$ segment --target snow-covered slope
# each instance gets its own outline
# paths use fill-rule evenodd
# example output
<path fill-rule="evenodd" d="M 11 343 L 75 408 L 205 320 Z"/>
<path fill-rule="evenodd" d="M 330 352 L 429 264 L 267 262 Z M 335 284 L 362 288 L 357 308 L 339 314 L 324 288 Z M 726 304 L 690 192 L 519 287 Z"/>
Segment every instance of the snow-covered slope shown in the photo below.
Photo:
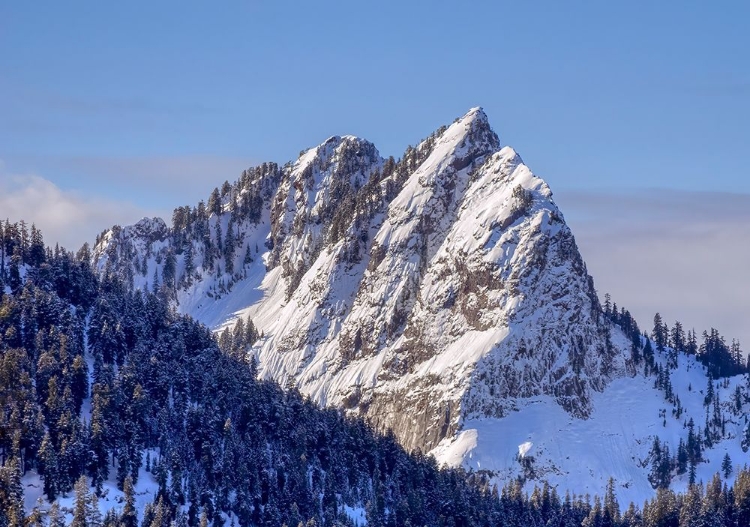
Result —
<path fill-rule="evenodd" d="M 208 204 L 176 209 L 171 228 L 156 219 L 102 233 L 93 252 L 101 273 L 119 272 L 137 287 L 153 289 L 173 298 L 178 308 L 220 331 L 240 319 L 253 321 L 261 336 L 247 352 L 258 358 L 260 375 L 298 388 L 320 404 L 338 406 L 365 417 L 380 430 L 392 430 L 406 448 L 433 452 L 442 462 L 489 469 L 508 479 L 528 470 L 517 454 L 534 455 L 536 474 L 569 489 L 601 492 L 610 473 L 639 499 L 650 489 L 642 459 L 650 447 L 651 428 L 663 425 L 650 409 L 664 397 L 633 365 L 629 339 L 603 315 L 592 280 L 547 184 L 532 173 L 513 149 L 501 146 L 482 109 L 476 108 L 407 151 L 401 160 L 382 159 L 373 145 L 353 136 L 333 137 L 283 167 L 268 163 L 244 172 L 239 181 L 215 190 Z M 631 426 L 646 407 L 648 418 Z"/>
<path fill-rule="evenodd" d="M 452 466 L 461 465 L 478 470 L 489 470 L 500 483 L 521 477 L 529 491 L 541 481 L 547 481 L 560 492 L 603 494 L 608 478 L 613 477 L 621 505 L 633 502 L 639 505 L 654 496 L 655 490 L 649 477 L 653 472 L 652 446 L 656 437 L 676 456 L 681 442 L 687 444 L 691 418 L 697 435 L 705 435 L 708 408 L 705 403 L 707 376 L 704 368 L 693 356 L 680 355 L 678 365 L 669 375 L 673 391 L 679 399 L 681 411 L 677 415 L 674 404 L 665 399 L 665 392 L 654 387 L 655 377 L 639 374 L 617 378 L 602 391 L 594 394 L 592 400 L 593 409 L 588 419 L 578 419 L 565 412 L 548 396 L 530 397 L 519 410 L 501 419 L 478 417 L 466 420 L 461 431 L 455 436 L 444 440 L 432 452 L 439 462 Z M 702 461 L 696 465 L 696 482 L 708 483 L 714 474 L 722 472 L 722 461 L 728 453 L 736 471 L 748 460 L 741 441 L 747 426 L 747 398 L 743 395 L 744 404 L 738 406 L 732 397 L 739 386 L 744 395 L 747 377 L 743 375 L 720 381 L 713 381 L 718 400 L 722 433 L 702 455 Z M 688 487 L 689 474 L 673 467 L 671 489 L 685 493 Z M 666 365 L 665 357 L 657 355 L 657 362 Z"/>

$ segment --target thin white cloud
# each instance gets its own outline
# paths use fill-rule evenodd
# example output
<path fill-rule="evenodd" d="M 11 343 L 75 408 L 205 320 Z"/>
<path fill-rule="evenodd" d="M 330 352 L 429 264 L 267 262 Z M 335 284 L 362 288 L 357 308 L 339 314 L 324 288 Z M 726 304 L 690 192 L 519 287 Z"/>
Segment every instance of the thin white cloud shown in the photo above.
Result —
<path fill-rule="evenodd" d="M 169 223 L 174 208 L 181 205 L 196 205 L 198 201 L 207 199 L 212 189 L 227 179 L 234 182 L 252 162 L 248 159 L 207 155 L 146 157 L 46 156 L 28 156 L 12 155 L 0 161 L 0 219 L 23 220 L 30 224 L 35 223 L 42 231 L 48 245 L 59 243 L 69 249 L 76 249 L 86 242 L 93 243 L 97 234 L 115 224 L 125 225 L 134 223 L 144 216 L 161 216 Z"/>
<path fill-rule="evenodd" d="M 233 182 L 239 178 L 243 170 L 254 164 L 251 159 L 239 157 L 204 155 L 122 157 L 96 156 L 29 156 L 14 155 L 6 157 L 7 165 L 15 167 L 34 167 L 35 171 L 54 179 L 62 187 L 96 192 L 102 195 L 126 196 L 133 202 L 143 206 L 154 206 L 171 210 L 178 205 L 195 205 L 201 200 L 207 200 L 213 187 L 220 186 L 226 180 Z"/>
<path fill-rule="evenodd" d="M 614 300 L 631 311 L 643 329 L 651 330 L 654 314 L 658 311 L 669 324 L 679 319 L 687 328 L 695 328 L 698 332 L 715 326 L 727 339 L 739 338 L 745 351 L 750 351 L 750 275 L 747 271 L 750 260 L 750 195 L 712 192 L 692 192 L 658 189 L 645 189 L 637 192 L 620 193 L 573 191 L 556 192 L 556 199 L 575 235 L 582 254 L 601 296 L 606 292 L 611 293 Z"/>
<path fill-rule="evenodd" d="M 0 219 L 8 219 L 12 222 L 23 220 L 29 225 L 33 223 L 42 231 L 46 244 L 53 246 L 57 243 L 70 250 L 76 250 L 85 242 L 93 243 L 97 234 L 115 224 L 130 224 L 145 216 L 163 215 L 162 211 L 148 209 L 126 202 L 122 202 L 97 196 L 85 196 L 77 192 L 63 190 L 47 179 L 36 175 L 17 175 L 4 173 L 0 164 Z"/>

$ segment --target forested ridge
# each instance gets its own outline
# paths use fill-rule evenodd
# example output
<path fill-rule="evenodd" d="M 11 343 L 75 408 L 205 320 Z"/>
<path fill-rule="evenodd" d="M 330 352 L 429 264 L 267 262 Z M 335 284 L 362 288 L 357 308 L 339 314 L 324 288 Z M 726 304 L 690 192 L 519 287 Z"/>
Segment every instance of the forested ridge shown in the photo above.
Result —
<path fill-rule="evenodd" d="M 240 325 L 217 340 L 207 328 L 173 311 L 164 295 L 132 290 L 114 276 L 97 277 L 86 245 L 76 254 L 57 248 L 45 248 L 40 231 L 5 221 L 0 231 L 0 526 L 98 527 L 104 525 L 157 527 L 171 525 L 351 525 L 354 521 L 347 510 L 363 510 L 369 525 L 585 525 L 589 526 L 746 525 L 750 524 L 750 472 L 741 471 L 730 488 L 718 476 L 705 487 L 695 484 L 684 497 L 664 488 L 641 511 L 633 505 L 621 512 L 611 485 L 604 499 L 561 495 L 546 485 L 526 497 L 518 480 L 499 490 L 489 484 L 489 474 L 439 469 L 432 458 L 403 451 L 392 435 L 375 435 L 361 420 L 345 417 L 340 410 L 318 408 L 293 389 L 283 390 L 274 383 L 256 379 L 254 362 L 246 362 L 244 350 L 257 336 L 251 323 Z M 48 504 L 24 511 L 24 477 L 38 472 Z M 134 494 L 143 466 L 155 482 L 154 500 L 139 511 L 134 505 Z M 114 481 L 125 497 L 102 515 L 97 504 L 106 482 Z M 73 493 L 75 506 L 65 511 L 55 500 Z"/>

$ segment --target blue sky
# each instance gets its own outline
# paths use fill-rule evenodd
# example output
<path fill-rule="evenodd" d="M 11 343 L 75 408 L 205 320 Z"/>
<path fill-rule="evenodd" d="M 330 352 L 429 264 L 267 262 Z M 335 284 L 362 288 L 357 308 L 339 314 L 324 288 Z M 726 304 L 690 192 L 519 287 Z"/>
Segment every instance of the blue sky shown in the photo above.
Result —
<path fill-rule="evenodd" d="M 357 134 L 374 142 L 384 155 L 394 155 L 473 106 L 483 106 L 502 142 L 513 146 L 536 173 L 547 179 L 573 228 L 598 285 L 637 303 L 646 289 L 659 297 L 637 310 L 648 311 L 659 298 L 673 298 L 658 285 L 674 275 L 674 258 L 693 260 L 696 253 L 716 255 L 685 271 L 685 283 L 694 289 L 704 273 L 725 263 L 737 244 L 750 245 L 750 219 L 741 206 L 725 211 L 725 199 L 745 199 L 750 192 L 750 75 L 750 2 L 722 1 L 720 10 L 706 2 L 421 2 L 72 2 L 5 2 L 0 7 L 0 216 L 39 217 L 48 239 L 76 246 L 114 222 L 129 223 L 143 214 L 168 214 L 174 206 L 196 202 L 226 179 L 235 180 L 242 168 L 263 160 L 287 161 L 333 134 Z M 630 243 L 637 256 L 643 234 L 689 225 L 695 233 L 673 246 L 658 240 L 665 254 L 640 272 L 644 258 L 625 255 L 626 268 L 613 274 L 610 255 Z M 730 315 L 709 308 L 727 301 L 706 291 L 700 298 L 709 319 L 698 326 L 718 325 Z M 749 280 L 740 274 L 715 279 L 750 298 Z M 733 309 L 750 321 L 750 300 L 733 300 Z M 666 319 L 678 318 L 685 303 L 665 303 Z M 694 211 L 708 202 L 704 216 Z M 745 321 L 731 327 L 742 333 Z M 719 239 L 731 234 L 726 248 Z"/>

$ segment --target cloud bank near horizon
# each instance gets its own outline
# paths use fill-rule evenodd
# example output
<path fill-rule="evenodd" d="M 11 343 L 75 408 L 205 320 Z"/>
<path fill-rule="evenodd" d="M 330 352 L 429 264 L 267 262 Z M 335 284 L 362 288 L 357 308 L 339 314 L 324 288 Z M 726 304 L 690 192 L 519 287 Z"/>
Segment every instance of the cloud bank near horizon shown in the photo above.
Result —
<path fill-rule="evenodd" d="M 46 244 L 52 246 L 58 244 L 66 249 L 75 251 L 86 242 L 93 243 L 98 233 L 115 224 L 127 224 L 132 223 L 145 216 L 163 215 L 163 211 L 147 208 L 125 201 L 121 201 L 94 195 L 90 196 L 74 191 L 62 189 L 49 180 L 37 175 L 13 175 L 0 172 L 0 219 L 15 222 L 23 220 L 29 225 L 34 224 L 41 230 Z"/>
<path fill-rule="evenodd" d="M 699 333 L 714 326 L 729 340 L 739 338 L 745 352 L 750 351 L 750 281 L 746 266 L 750 258 L 750 195 L 714 192 L 697 192 L 660 189 L 644 189 L 620 193 L 572 190 L 556 192 L 555 197 L 576 237 L 580 250 L 601 297 L 608 291 L 616 302 L 634 315 L 642 329 L 652 330 L 654 313 L 660 312 L 666 323 L 672 325 L 676 319 Z"/>

